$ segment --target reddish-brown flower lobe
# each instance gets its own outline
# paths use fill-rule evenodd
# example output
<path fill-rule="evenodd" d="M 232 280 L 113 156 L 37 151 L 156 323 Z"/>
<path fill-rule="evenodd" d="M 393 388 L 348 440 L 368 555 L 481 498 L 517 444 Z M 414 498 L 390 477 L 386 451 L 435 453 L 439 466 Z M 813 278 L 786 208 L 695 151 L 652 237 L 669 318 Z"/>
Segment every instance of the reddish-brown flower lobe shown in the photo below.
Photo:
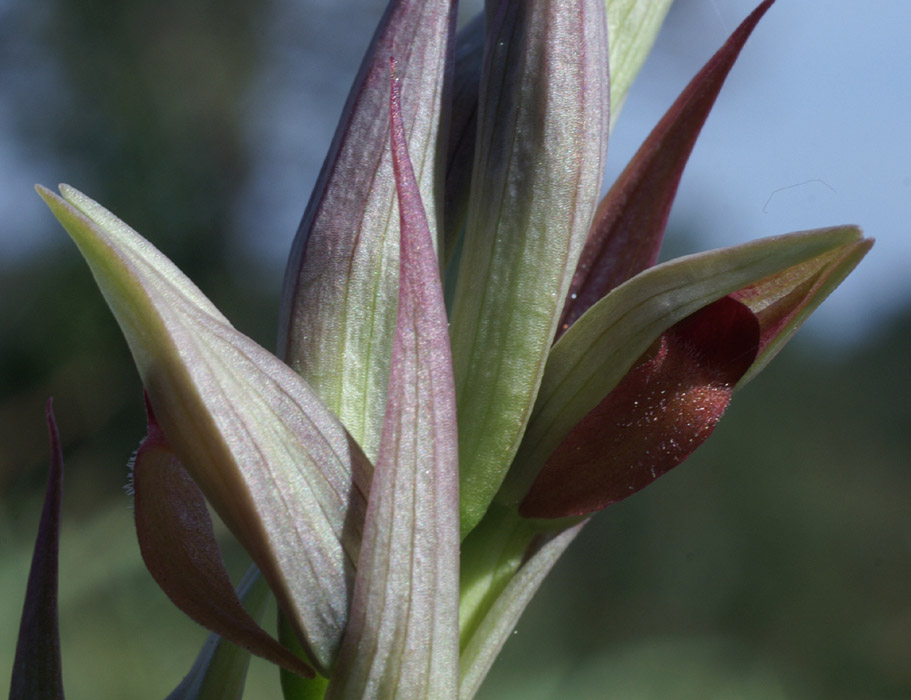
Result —
<path fill-rule="evenodd" d="M 612 392 L 572 430 L 558 448 L 551 454 L 519 509 L 524 517 L 553 518 L 582 515 L 599 510 L 638 491 L 687 458 L 709 436 L 726 409 L 734 387 L 755 359 L 759 342 L 759 324 L 753 313 L 742 304 L 726 296 L 671 327 Z"/>

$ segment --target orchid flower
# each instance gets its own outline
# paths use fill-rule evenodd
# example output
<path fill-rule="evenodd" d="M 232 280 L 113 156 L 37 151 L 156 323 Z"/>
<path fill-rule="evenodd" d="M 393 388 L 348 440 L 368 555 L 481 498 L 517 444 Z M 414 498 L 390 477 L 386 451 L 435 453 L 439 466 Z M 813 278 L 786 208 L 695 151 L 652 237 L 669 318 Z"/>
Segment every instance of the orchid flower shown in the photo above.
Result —
<path fill-rule="evenodd" d="M 527 603 L 552 566 L 593 513 L 638 491 L 686 459 L 711 433 L 735 392 L 765 366 L 818 304 L 847 276 L 873 244 L 852 226 L 793 233 L 656 264 L 668 215 L 686 160 L 731 67 L 771 0 L 759 5 L 689 84 L 602 199 L 601 192 L 610 127 L 671 3 L 631 0 L 494 0 L 457 35 L 455 0 L 391 0 L 362 64 L 292 248 L 285 274 L 277 355 L 246 338 L 159 250 L 102 207 L 70 186 L 38 191 L 77 245 L 124 333 L 145 387 L 149 430 L 133 461 L 136 528 L 146 566 L 176 605 L 215 633 L 172 698 L 241 697 L 248 651 L 281 665 L 286 698 L 435 700 L 472 698 Z M 226 575 L 205 504 L 210 504 L 250 555 L 252 568 L 237 592 Z M 267 588 L 280 609 L 279 642 L 258 625 Z M 28 632 L 23 639 L 55 634 L 52 625 Z"/>

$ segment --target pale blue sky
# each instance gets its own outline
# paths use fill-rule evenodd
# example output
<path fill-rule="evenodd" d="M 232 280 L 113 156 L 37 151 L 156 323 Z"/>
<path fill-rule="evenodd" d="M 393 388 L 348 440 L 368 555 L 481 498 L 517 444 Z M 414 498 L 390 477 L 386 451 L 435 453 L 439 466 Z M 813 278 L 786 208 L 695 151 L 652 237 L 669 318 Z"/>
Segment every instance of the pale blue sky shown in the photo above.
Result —
<path fill-rule="evenodd" d="M 809 331 L 847 339 L 872 329 L 884 314 L 911 310 L 911 63 L 911 3 L 906 0 L 877 0 L 865 4 L 844 0 L 779 0 L 768 12 L 745 47 L 705 127 L 684 176 L 671 222 L 700 230 L 707 238 L 706 245 L 717 247 L 767 235 L 842 223 L 857 223 L 878 242 L 866 259 L 809 323 Z M 755 4 L 744 0 L 678 0 L 655 49 L 624 109 L 609 160 L 613 170 L 628 158 L 659 114 L 691 76 Z"/>

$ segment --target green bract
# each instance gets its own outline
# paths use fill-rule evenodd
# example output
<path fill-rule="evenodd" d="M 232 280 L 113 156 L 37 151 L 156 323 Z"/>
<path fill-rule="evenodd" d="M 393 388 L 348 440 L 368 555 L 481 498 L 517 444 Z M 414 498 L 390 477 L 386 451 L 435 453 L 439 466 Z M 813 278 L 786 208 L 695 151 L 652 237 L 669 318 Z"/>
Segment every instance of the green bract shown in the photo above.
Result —
<path fill-rule="evenodd" d="M 136 457 L 136 520 L 143 557 L 164 590 L 183 611 L 221 635 L 297 674 L 282 677 L 287 698 L 470 700 L 538 585 L 593 511 L 633 493 L 685 459 L 713 431 L 735 389 L 760 371 L 806 317 L 855 266 L 873 243 L 852 226 L 800 232 L 656 264 L 670 206 L 690 150 L 732 65 L 771 0 L 762 3 L 691 82 L 599 204 L 610 126 L 666 14 L 670 0 L 489 0 L 483 15 L 455 33 L 456 3 L 451 0 L 391 0 L 364 60 L 293 245 L 285 275 L 277 356 L 242 335 L 162 253 L 99 205 L 69 186 L 39 192 L 82 252 L 126 337 L 147 392 L 150 430 Z M 240 697 L 247 656 L 213 637 L 172 698 Z M 255 564 L 238 597 L 232 590 L 210 532 L 203 496 L 229 526 Z M 259 607 L 264 580 L 279 604 L 282 647 L 262 630 L 240 601 Z M 22 623 L 25 638 L 49 631 Z M 54 657 L 45 653 L 38 664 L 53 668 Z"/>

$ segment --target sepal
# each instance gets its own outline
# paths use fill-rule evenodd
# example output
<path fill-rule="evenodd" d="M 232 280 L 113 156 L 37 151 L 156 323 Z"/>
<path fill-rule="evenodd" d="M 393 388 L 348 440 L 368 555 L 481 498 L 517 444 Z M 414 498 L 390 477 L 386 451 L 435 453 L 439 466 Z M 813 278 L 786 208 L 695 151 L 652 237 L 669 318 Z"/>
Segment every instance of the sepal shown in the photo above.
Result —
<path fill-rule="evenodd" d="M 78 191 L 63 184 L 60 197 L 41 187 L 39 191 L 86 259 L 129 344 L 153 410 L 171 447 L 203 493 L 257 564 L 306 646 L 311 660 L 322 670 L 331 667 L 345 626 L 372 466 L 351 436 L 305 381 L 276 357 L 239 332 L 169 260 L 119 219 Z"/>
<path fill-rule="evenodd" d="M 399 700 L 455 700 L 458 683 L 458 589 L 459 550 L 457 433 L 452 365 L 443 292 L 430 231 L 407 148 L 397 81 L 394 77 L 390 101 L 392 157 L 398 189 L 401 241 L 398 308 L 383 431 L 370 495 L 350 617 L 336 671 L 330 682 L 327 698 L 331 700 L 360 700 L 364 698 L 395 698 Z"/>
<path fill-rule="evenodd" d="M 673 0 L 606 0 L 611 86 L 610 98 L 611 102 L 611 129 L 616 122 L 626 98 L 629 89 L 649 54 Z"/>
<path fill-rule="evenodd" d="M 461 522 L 463 537 L 480 520 L 501 483 L 523 435 L 531 411 L 566 292 L 598 198 L 604 170 L 608 129 L 607 39 L 603 0 L 584 0 L 578 2 L 506 0 L 488 5 L 487 39 L 479 91 L 478 132 L 467 221 L 451 318 L 451 334 L 459 413 Z"/>
<path fill-rule="evenodd" d="M 295 237 L 285 274 L 280 315 L 279 355 L 304 377 L 342 421 L 372 461 L 376 458 L 383 420 L 398 295 L 399 222 L 395 211 L 396 188 L 389 151 L 388 56 L 398 56 L 398 72 L 405 88 L 403 112 L 412 143 L 417 176 L 435 246 L 439 235 L 444 180 L 456 4 L 455 0 L 392 0 L 384 13 L 354 83 L 321 172 Z"/>

